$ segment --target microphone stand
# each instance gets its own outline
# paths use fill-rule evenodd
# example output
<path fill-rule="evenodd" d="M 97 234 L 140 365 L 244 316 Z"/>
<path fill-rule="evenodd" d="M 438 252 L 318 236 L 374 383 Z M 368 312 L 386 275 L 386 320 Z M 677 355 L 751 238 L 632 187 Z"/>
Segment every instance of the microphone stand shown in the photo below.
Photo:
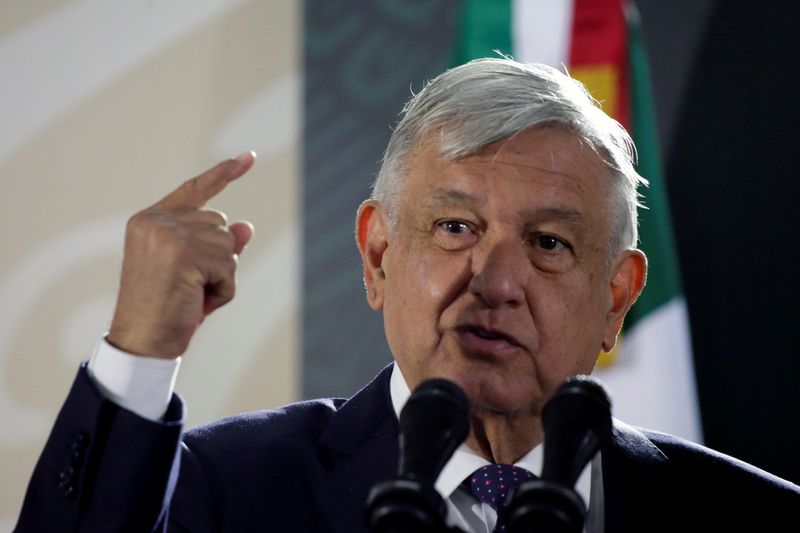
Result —
<path fill-rule="evenodd" d="M 445 522 L 446 510 L 445 502 L 432 486 L 399 477 L 375 485 L 368 496 L 367 519 L 369 530 L 374 533 L 429 533 L 464 532 L 457 527 L 447 526 Z"/>

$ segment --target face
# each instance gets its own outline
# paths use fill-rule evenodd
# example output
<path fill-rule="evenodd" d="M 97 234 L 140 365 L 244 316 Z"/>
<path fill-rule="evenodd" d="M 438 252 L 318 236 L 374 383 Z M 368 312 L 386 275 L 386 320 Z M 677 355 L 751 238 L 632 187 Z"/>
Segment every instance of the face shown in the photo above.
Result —
<path fill-rule="evenodd" d="M 595 154 L 572 134 L 555 127 L 539 127 L 487 147 L 479 153 L 453 162 L 441 158 L 437 142 L 424 140 L 411 155 L 409 169 L 398 208 L 397 226 L 391 230 L 380 205 L 367 201 L 359 213 L 358 238 L 363 258 L 370 305 L 383 311 L 388 343 L 411 389 L 427 378 L 442 377 L 455 381 L 465 390 L 474 407 L 500 412 L 524 411 L 538 414 L 551 393 L 567 376 L 591 372 L 601 348 L 611 348 L 625 313 L 640 290 L 644 276 L 644 258 L 639 251 L 624 252 L 608 266 L 610 174 Z"/>

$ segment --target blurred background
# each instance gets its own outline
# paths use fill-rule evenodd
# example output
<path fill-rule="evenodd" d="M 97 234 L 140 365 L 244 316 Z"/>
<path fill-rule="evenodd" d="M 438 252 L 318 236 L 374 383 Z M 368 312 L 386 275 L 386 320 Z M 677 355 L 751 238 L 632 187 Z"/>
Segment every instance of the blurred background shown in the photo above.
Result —
<path fill-rule="evenodd" d="M 217 161 L 253 148 L 260 156 L 255 168 L 211 203 L 234 219 L 247 218 L 256 225 L 256 237 L 241 259 L 237 299 L 205 322 L 183 362 L 177 388 L 189 406 L 190 426 L 236 412 L 272 407 L 306 397 L 352 394 L 390 361 L 380 316 L 366 306 L 352 228 L 356 207 L 368 195 L 385 145 L 404 101 L 446 66 L 499 49 L 522 60 L 545 61 L 568 68 L 634 133 L 654 184 L 645 194 L 642 245 L 664 270 L 647 287 L 654 295 L 629 322 L 618 354 L 604 354 L 598 374 L 612 389 L 619 418 L 698 441 L 800 483 L 798 411 L 800 407 L 800 290 L 798 286 L 799 170 L 800 5 L 791 0 L 690 0 L 622 2 L 601 0 L 224 0 L 10 0 L 0 4 L 0 247 L 0 531 L 12 529 L 29 476 L 80 361 L 88 358 L 108 325 L 113 310 L 126 218 Z M 640 121 L 637 103 L 651 108 L 649 127 Z M 645 78 L 652 81 L 652 93 L 629 87 Z"/>

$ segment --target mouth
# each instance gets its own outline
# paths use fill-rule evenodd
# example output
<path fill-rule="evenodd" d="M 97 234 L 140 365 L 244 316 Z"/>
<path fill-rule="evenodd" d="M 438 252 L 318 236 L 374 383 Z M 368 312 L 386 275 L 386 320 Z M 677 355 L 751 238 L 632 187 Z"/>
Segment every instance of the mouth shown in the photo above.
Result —
<path fill-rule="evenodd" d="M 500 354 L 507 351 L 523 347 L 512 335 L 502 331 L 474 325 L 465 325 L 457 328 L 458 335 L 462 345 L 470 351 L 492 354 Z"/>

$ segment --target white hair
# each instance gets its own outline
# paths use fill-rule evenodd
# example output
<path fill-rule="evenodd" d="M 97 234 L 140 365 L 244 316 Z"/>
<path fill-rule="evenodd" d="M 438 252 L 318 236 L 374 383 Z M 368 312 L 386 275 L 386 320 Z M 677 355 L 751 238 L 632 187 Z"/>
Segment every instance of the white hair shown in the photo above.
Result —
<path fill-rule="evenodd" d="M 637 241 L 638 185 L 648 183 L 635 170 L 636 151 L 631 138 L 621 125 L 603 112 L 581 83 L 551 67 L 539 64 L 523 64 L 507 58 L 488 58 L 475 60 L 444 72 L 431 81 L 404 106 L 401 119 L 390 138 L 377 179 L 374 183 L 372 197 L 383 205 L 391 224 L 396 225 L 398 204 L 409 162 L 409 153 L 424 136 L 436 128 L 443 158 L 454 160 L 476 153 L 489 144 L 512 136 L 535 126 L 558 125 L 570 131 L 595 151 L 609 170 L 612 178 L 611 197 L 611 237 L 609 258 L 627 248 L 635 248 Z"/>

